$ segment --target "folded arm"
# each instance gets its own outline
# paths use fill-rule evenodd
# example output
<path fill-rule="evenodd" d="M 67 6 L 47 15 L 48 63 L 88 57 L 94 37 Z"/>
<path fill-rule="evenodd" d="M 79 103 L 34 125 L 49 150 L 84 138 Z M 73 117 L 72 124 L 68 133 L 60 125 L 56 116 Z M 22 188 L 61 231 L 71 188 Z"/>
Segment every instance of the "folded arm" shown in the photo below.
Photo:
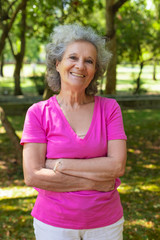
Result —
<path fill-rule="evenodd" d="M 112 190 L 114 187 L 114 182 L 113 180 L 107 181 L 109 182 L 104 181 L 100 182 L 93 180 L 81 177 L 82 176 L 72 176 L 59 171 L 54 172 L 53 169 L 48 169 L 45 167 L 46 145 L 47 144 L 41 143 L 25 143 L 23 149 L 23 164 L 24 178 L 26 185 L 47 190 L 52 191 L 63 192 L 74 191 L 87 190 L 108 191 Z M 56 162 L 57 161 L 52 161 L 53 168 L 54 166 Z"/>
<path fill-rule="evenodd" d="M 126 141 L 124 140 L 111 140 L 109 141 L 108 142 L 108 156 L 106 157 L 100 157 L 88 159 L 62 159 L 54 160 L 52 163 L 52 160 L 47 160 L 46 163 L 46 167 L 49 168 L 53 168 L 56 162 L 57 165 L 56 168 L 56 172 L 58 172 L 66 174 L 73 176 L 99 181 L 107 181 L 112 180 L 123 175 L 125 171 L 126 159 Z"/>

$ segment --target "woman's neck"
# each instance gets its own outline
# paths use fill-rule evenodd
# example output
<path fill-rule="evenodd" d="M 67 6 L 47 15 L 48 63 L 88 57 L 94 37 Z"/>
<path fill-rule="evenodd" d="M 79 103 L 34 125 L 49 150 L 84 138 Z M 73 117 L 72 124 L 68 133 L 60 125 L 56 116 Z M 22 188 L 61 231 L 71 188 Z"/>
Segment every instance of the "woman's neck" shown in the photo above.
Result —
<path fill-rule="evenodd" d="M 72 109 L 76 109 L 80 107 L 81 105 L 89 103 L 94 101 L 94 97 L 92 96 L 88 96 L 84 93 L 86 92 L 79 92 L 63 91 L 61 90 L 59 94 L 57 96 L 57 100 L 60 106 L 66 107 Z"/>

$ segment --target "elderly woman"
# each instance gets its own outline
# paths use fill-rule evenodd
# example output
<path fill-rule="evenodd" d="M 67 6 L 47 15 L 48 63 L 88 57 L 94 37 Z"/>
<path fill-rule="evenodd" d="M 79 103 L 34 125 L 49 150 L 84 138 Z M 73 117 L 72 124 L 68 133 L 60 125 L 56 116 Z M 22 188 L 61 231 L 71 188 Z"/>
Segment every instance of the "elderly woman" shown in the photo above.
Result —
<path fill-rule="evenodd" d="M 77 240 L 81 239 L 86 240 L 119 240 L 123 239 L 122 235 L 123 229 L 123 212 L 117 188 L 120 184 L 119 177 L 124 174 L 126 161 L 126 136 L 124 131 L 122 117 L 120 108 L 118 104 L 115 100 L 102 97 L 95 95 L 97 91 L 97 79 L 103 75 L 111 55 L 105 48 L 105 43 L 103 39 L 95 33 L 92 29 L 73 24 L 56 27 L 51 37 L 51 42 L 46 46 L 47 58 L 47 78 L 48 84 L 53 91 L 59 91 L 59 94 L 54 96 L 47 100 L 32 105 L 27 112 L 21 142 L 24 145 L 23 150 L 23 163 L 25 184 L 33 187 L 39 192 L 32 213 L 34 220 L 35 235 L 37 240 Z"/>

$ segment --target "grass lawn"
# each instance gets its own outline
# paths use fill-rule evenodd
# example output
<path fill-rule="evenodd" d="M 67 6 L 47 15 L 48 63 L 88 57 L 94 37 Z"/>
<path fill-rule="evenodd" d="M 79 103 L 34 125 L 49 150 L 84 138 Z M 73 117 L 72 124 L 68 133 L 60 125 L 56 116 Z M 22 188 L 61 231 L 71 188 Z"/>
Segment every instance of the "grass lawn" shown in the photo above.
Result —
<path fill-rule="evenodd" d="M 135 80 L 137 79 L 139 72 L 139 66 L 133 66 L 135 67 L 128 65 L 118 65 L 117 70 L 117 93 L 122 94 L 126 93 L 131 94 L 136 86 L 135 84 Z M 160 67 L 158 66 L 156 71 L 156 75 L 157 81 L 153 80 L 153 66 L 148 65 L 150 66 L 145 65 L 141 76 L 141 87 L 142 93 L 155 94 L 160 94 Z"/>
<path fill-rule="evenodd" d="M 160 169 L 159 159 L 160 143 L 159 127 L 160 125 L 160 114 L 159 110 L 143 110 L 135 111 L 133 110 L 123 111 L 124 121 L 125 127 L 128 138 L 128 158 L 125 176 L 122 179 L 122 184 L 119 189 L 121 196 L 122 202 L 124 209 L 124 213 L 126 221 L 125 224 L 125 234 L 124 239 L 147 240 L 151 240 L 160 239 L 160 230 L 159 226 L 160 220 L 160 200 L 159 202 L 160 194 L 160 177 L 159 173 Z"/>
<path fill-rule="evenodd" d="M 119 189 L 124 210 L 125 221 L 124 236 L 124 240 L 156 240 L 160 239 L 160 231 L 159 227 L 160 219 L 160 200 L 160 177 L 159 173 L 160 167 L 159 161 L 160 141 L 159 129 L 160 123 L 160 115 L 159 110 L 124 110 L 123 113 L 125 127 L 128 138 L 128 158 L 125 175 L 121 178 L 122 183 Z M 35 201 L 36 193 L 33 189 L 25 186 L 23 182 L 23 176 L 21 167 L 16 167 L 15 160 L 14 150 L 2 126 L 0 124 L 0 188 L 0 239 L 5 240 L 30 240 L 34 239 L 32 224 L 32 218 L 30 215 L 31 210 Z M 17 132 L 19 136 L 21 136 L 24 116 L 14 116 L 9 118 Z"/>

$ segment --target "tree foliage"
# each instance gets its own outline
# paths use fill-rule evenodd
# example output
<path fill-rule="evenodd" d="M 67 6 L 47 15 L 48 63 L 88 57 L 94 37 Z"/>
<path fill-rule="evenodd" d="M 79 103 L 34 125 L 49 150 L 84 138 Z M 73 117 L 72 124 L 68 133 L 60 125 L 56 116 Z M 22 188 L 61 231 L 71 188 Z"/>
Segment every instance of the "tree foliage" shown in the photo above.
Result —
<path fill-rule="evenodd" d="M 132 2 L 125 5 L 120 11 L 117 17 L 116 21 L 117 27 L 118 25 L 117 31 L 118 47 L 119 45 L 118 52 L 119 60 L 122 61 L 128 61 L 134 63 L 138 63 L 139 61 L 147 59 L 151 57 L 155 54 L 153 41 L 157 42 L 156 39 L 155 35 L 156 35 L 154 24 L 155 24 L 154 19 L 153 13 L 149 10 L 146 9 L 146 5 L 145 1 L 139 1 L 139 4 L 135 4 L 134 0 Z"/>
<path fill-rule="evenodd" d="M 6 40 L 11 29 L 17 16 L 20 11 L 24 6 L 25 3 L 26 5 L 26 0 L 16 1 L 17 0 L 9 1 L 3 1 L 3 3 L 2 0 L 0 2 L 0 29 L 1 33 L 0 42 L 0 55 L 2 54 L 3 48 L 4 50 Z"/>
<path fill-rule="evenodd" d="M 118 49 L 118 58 L 119 62 L 128 62 L 134 64 L 139 64 L 140 68 L 140 71 L 136 81 L 137 81 L 137 85 L 135 91 L 137 94 L 140 90 L 140 79 L 144 64 L 154 61 L 159 58 L 160 51 L 159 47 L 159 41 L 160 31 L 158 20 L 155 13 L 156 8 L 151 9 L 147 9 L 147 2 L 143 0 L 138 0 L 136 1 L 132 1 L 127 3 L 119 12 L 117 16 L 116 23 L 118 27 L 117 29 Z"/>

